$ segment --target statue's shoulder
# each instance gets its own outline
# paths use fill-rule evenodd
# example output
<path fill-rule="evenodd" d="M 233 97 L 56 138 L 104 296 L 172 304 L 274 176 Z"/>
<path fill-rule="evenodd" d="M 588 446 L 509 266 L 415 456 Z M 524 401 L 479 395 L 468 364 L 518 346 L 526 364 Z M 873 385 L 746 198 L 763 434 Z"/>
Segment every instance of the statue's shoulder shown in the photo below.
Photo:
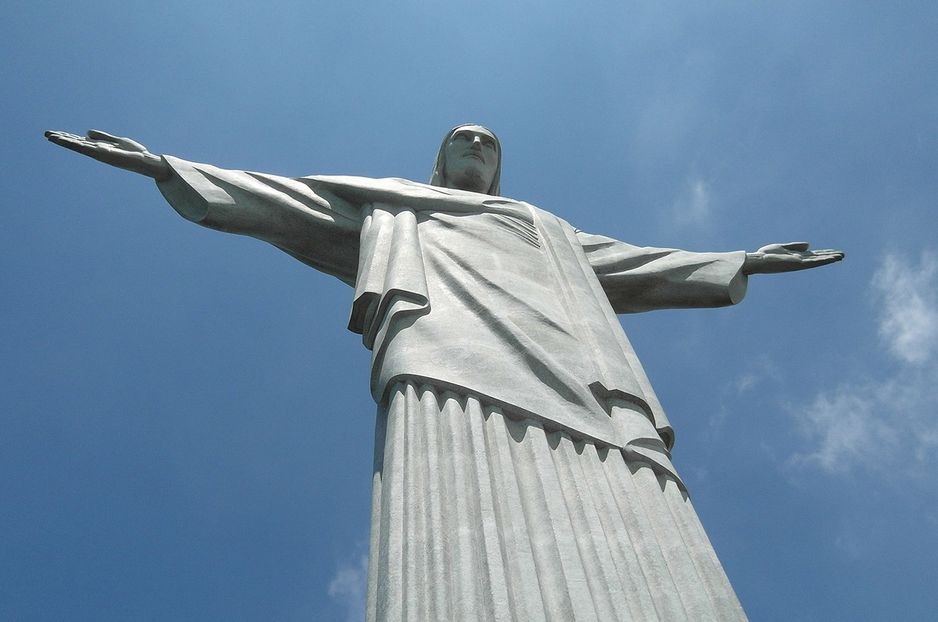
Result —
<path fill-rule="evenodd" d="M 517 202 L 532 211 L 536 217 L 543 221 L 544 220 L 550 221 L 561 227 L 575 232 L 579 230 L 563 218 L 551 212 L 538 207 L 530 203 L 519 201 Z"/>
<path fill-rule="evenodd" d="M 528 203 L 508 197 L 490 195 L 437 186 L 400 178 L 372 178 L 356 176 L 335 176 L 318 175 L 303 178 L 316 187 L 364 203 L 375 202 L 398 203 L 403 204 L 413 209 L 437 211 L 463 211 L 501 209 L 515 212 L 520 209 L 534 213 L 542 214 L 546 218 L 556 218 L 555 216 Z"/>
<path fill-rule="evenodd" d="M 408 180 L 396 178 L 372 178 L 360 176 L 338 175 L 310 175 L 302 179 L 318 184 L 339 189 L 343 187 L 351 189 L 392 190 L 400 189 L 417 184 Z"/>
<path fill-rule="evenodd" d="M 455 192 L 448 189 L 401 178 L 374 178 L 359 176 L 335 175 L 315 175 L 302 178 L 316 184 L 339 190 L 344 188 L 353 191 L 394 192 L 408 194 L 421 193 L 450 196 Z"/>

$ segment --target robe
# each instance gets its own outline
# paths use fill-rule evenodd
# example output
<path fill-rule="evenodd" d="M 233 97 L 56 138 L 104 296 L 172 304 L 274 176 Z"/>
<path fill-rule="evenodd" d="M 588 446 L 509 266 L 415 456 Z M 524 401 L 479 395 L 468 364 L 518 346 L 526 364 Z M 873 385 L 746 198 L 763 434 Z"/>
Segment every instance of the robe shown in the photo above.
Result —
<path fill-rule="evenodd" d="M 578 230 L 557 216 L 521 201 L 400 180 L 318 176 L 297 179 L 217 168 L 165 156 L 174 174 L 157 186 L 182 216 L 207 227 L 263 239 L 307 264 L 354 287 L 349 326 L 372 352 L 371 391 L 378 406 L 369 580 L 369 620 L 506 619 L 738 619 L 744 616 L 670 460 L 674 432 L 615 314 L 666 308 L 723 306 L 739 302 L 745 293 L 744 253 L 692 253 L 675 249 L 643 248 Z"/>

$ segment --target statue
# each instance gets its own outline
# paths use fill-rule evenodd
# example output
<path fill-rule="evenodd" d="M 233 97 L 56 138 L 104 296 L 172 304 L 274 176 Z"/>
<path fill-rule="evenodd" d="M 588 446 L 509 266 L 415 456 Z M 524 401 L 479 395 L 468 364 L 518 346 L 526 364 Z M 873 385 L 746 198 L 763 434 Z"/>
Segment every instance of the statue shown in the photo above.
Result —
<path fill-rule="evenodd" d="M 405 180 L 329 176 L 293 178 L 224 169 L 151 153 L 135 141 L 91 130 L 86 137 L 47 131 L 49 141 L 106 163 L 154 178 L 165 198 L 183 217 L 207 227 L 257 237 L 355 288 L 349 324 L 372 352 L 371 389 L 377 408 L 367 616 L 368 620 L 740 620 L 746 617 L 690 502 L 685 487 L 669 458 L 674 433 L 615 314 L 666 308 L 715 307 L 735 304 L 744 297 L 748 275 L 806 269 L 842 260 L 841 251 L 810 251 L 806 243 L 772 244 L 753 252 L 704 253 L 641 247 L 580 231 L 560 218 L 527 203 L 500 196 L 501 147 L 494 133 L 479 125 L 461 125 L 445 136 L 428 185 Z"/>

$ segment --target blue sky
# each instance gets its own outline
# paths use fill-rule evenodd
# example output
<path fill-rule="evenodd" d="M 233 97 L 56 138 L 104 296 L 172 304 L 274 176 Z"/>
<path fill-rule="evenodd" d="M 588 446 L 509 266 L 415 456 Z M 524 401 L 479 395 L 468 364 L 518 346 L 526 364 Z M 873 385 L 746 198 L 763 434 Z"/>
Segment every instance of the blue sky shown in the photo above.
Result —
<path fill-rule="evenodd" d="M 361 573 L 368 527 L 374 408 L 367 391 L 368 354 L 346 326 L 352 291 L 262 243 L 198 228 L 175 215 L 148 180 L 106 167 L 45 143 L 41 131 L 101 129 L 138 139 L 152 150 L 222 166 L 299 176 L 314 173 L 426 179 L 442 134 L 458 122 L 477 121 L 497 131 L 504 148 L 502 192 L 552 210 L 583 229 L 639 244 L 703 250 L 754 249 L 765 243 L 802 240 L 847 251 L 847 261 L 818 271 L 753 279 L 745 303 L 731 309 L 650 313 L 622 318 L 676 430 L 675 461 L 738 595 L 752 620 L 928 620 L 938 606 L 938 304 L 938 9 L 927 3 L 432 2 L 258 3 L 170 2 L 16 3 L 0 25 L 4 97 L 0 306 L 0 620 L 356 620 L 361 618 Z"/>

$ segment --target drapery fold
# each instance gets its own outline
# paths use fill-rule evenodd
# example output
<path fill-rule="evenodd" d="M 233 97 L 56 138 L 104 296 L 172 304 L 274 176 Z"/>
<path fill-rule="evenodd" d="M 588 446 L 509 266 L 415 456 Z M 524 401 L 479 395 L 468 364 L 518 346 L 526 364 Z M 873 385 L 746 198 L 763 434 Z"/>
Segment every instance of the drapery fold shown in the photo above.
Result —
<path fill-rule="evenodd" d="M 608 418 L 614 402 L 629 401 L 645 412 L 668 451 L 675 435 L 635 352 L 614 313 L 673 307 L 730 305 L 741 300 L 747 279 L 740 270 L 746 253 L 693 253 L 672 249 L 642 248 L 578 231 L 557 216 L 520 201 L 400 180 L 329 176 L 293 178 L 225 169 L 164 156 L 174 173 L 157 186 L 180 215 L 208 227 L 263 239 L 298 259 L 355 287 L 349 326 L 372 352 L 371 393 L 378 404 L 384 403 L 395 380 L 406 377 L 424 378 L 438 385 L 480 395 L 583 438 L 621 448 L 640 439 L 621 435 Z"/>
<path fill-rule="evenodd" d="M 726 621 L 747 619 L 686 494 L 674 479 L 640 459 L 629 459 L 620 451 L 574 440 L 567 433 L 546 431 L 539 422 L 517 417 L 476 398 L 412 382 L 395 384 L 389 405 L 378 414 L 376 441 L 367 620 L 373 621 L 434 620 L 607 621 L 611 620 Z"/>
<path fill-rule="evenodd" d="M 263 240 L 356 288 L 349 325 L 373 351 L 371 389 L 378 405 L 369 572 L 368 620 L 377 621 L 420 620 L 741 620 L 746 619 L 669 458 L 674 436 L 650 383 L 615 314 L 662 308 L 722 306 L 737 303 L 745 292 L 744 253 L 702 253 L 639 247 L 578 231 L 562 219 L 520 201 L 392 179 L 345 177 L 290 178 L 224 169 L 165 156 L 174 174 L 157 185 L 179 214 L 202 225 Z"/>

